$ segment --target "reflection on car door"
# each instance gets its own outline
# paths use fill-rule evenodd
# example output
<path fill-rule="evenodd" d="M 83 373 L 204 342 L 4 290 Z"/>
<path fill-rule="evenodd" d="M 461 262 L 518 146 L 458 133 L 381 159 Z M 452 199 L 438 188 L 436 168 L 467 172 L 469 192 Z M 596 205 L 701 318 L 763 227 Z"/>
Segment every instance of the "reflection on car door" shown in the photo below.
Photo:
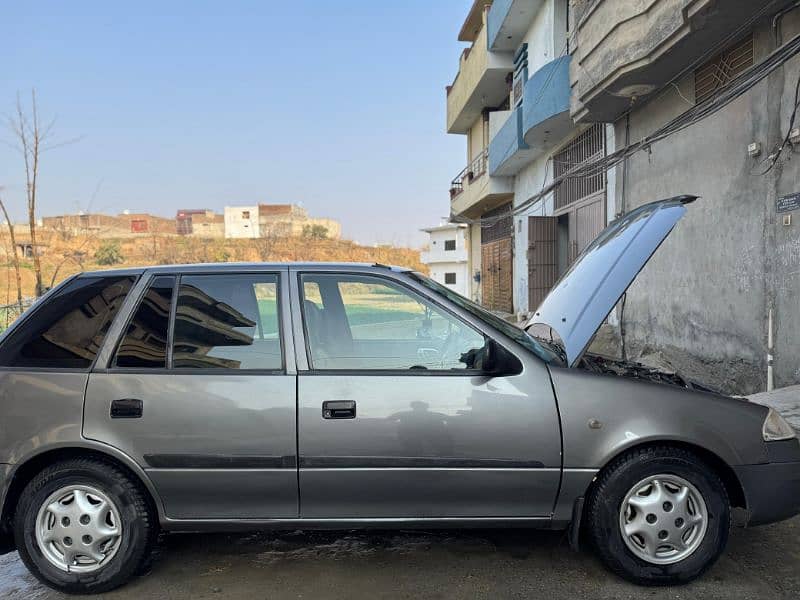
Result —
<path fill-rule="evenodd" d="M 84 435 L 117 447 L 142 464 L 160 492 L 168 518 L 297 518 L 296 443 L 296 380 L 292 369 L 286 370 L 282 345 L 283 311 L 288 304 L 283 271 L 233 274 L 185 274 L 179 277 L 159 275 L 149 281 L 108 364 L 90 374 L 86 397 Z"/>
<path fill-rule="evenodd" d="M 296 308 L 302 312 L 304 329 L 294 334 L 306 338 L 308 369 L 304 369 L 299 356 L 299 441 L 301 517 L 326 518 L 548 517 L 552 511 L 559 483 L 560 437 L 554 397 L 544 365 L 523 356 L 524 374 L 491 378 L 471 368 L 470 357 L 485 344 L 486 336 L 451 312 L 395 280 L 373 275 L 307 271 L 291 275 L 297 290 Z"/>

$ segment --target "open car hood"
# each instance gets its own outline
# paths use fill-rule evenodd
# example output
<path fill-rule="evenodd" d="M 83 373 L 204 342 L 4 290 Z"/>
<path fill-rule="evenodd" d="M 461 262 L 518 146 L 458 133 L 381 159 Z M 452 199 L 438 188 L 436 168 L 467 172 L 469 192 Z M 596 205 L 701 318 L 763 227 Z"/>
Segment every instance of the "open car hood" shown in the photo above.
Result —
<path fill-rule="evenodd" d="M 572 367 L 580 360 L 600 326 L 635 278 L 687 209 L 685 205 L 695 200 L 696 196 L 685 195 L 649 203 L 635 209 L 609 225 L 586 248 L 548 294 L 524 327 L 539 324 L 548 326 L 557 333 L 563 343 L 568 365 Z"/>

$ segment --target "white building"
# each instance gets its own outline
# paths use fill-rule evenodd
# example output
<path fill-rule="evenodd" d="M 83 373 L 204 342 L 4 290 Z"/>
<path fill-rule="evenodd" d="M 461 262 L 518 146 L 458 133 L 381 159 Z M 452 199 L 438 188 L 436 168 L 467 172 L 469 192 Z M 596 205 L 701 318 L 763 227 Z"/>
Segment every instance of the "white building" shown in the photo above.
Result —
<path fill-rule="evenodd" d="M 259 238 L 259 208 L 257 204 L 251 206 L 226 206 L 224 209 L 224 229 L 226 238 Z"/>
<path fill-rule="evenodd" d="M 471 271 L 469 263 L 469 229 L 467 225 L 459 224 L 445 224 L 435 227 L 428 228 L 421 230 L 429 234 L 429 249 L 421 254 L 421 263 L 429 265 L 431 278 L 465 297 L 472 297 L 472 283 L 470 275 Z"/>

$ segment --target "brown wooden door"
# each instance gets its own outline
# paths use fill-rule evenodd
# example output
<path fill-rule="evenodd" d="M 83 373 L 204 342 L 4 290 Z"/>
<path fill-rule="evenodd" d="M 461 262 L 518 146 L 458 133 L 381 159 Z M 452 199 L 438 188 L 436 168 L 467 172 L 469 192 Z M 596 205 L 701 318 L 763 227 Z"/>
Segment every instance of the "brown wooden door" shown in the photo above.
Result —
<path fill-rule="evenodd" d="M 558 279 L 557 238 L 558 217 L 549 217 L 533 216 L 528 218 L 528 249 L 527 253 L 528 273 L 528 310 L 532 311 L 536 309 Z"/>
<path fill-rule="evenodd" d="M 513 312 L 513 259 L 512 238 L 503 238 L 482 244 L 482 282 L 482 304 L 491 310 L 501 311 L 509 313 Z"/>

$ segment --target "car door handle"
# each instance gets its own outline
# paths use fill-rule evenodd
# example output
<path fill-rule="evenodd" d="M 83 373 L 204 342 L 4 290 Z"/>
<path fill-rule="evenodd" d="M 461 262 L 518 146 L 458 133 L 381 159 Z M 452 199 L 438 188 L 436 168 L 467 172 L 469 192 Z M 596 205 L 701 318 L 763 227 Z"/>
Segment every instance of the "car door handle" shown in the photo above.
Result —
<path fill-rule="evenodd" d="M 141 418 L 143 414 L 143 404 L 142 400 L 130 398 L 120 399 L 111 401 L 110 416 L 112 419 L 131 418 Z"/>
<path fill-rule="evenodd" d="M 325 401 L 322 405 L 322 415 L 324 419 L 352 419 L 356 417 L 356 402 L 347 400 L 339 400 L 337 401 Z"/>

